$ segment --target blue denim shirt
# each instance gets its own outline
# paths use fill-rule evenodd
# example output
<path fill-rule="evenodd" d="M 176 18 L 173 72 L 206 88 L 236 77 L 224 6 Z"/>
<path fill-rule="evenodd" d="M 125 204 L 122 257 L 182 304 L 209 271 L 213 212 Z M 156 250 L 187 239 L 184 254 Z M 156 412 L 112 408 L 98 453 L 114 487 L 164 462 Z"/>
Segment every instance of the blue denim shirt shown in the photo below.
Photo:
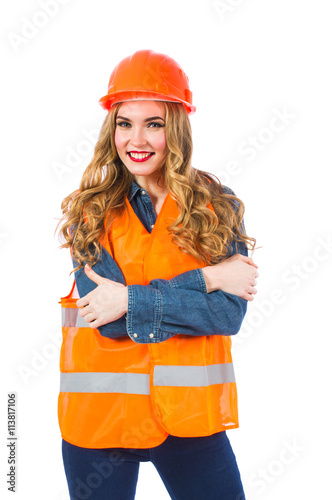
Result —
<path fill-rule="evenodd" d="M 176 276 L 169 280 L 161 279 L 154 279 L 147 285 L 128 285 L 128 313 L 121 318 L 98 328 L 101 335 L 111 338 L 130 337 L 135 343 L 153 343 L 165 341 L 177 334 L 197 336 L 202 335 L 232 335 L 238 333 L 247 309 L 247 301 L 235 295 L 218 290 L 208 293 L 203 274 L 201 269 L 195 269 Z M 150 233 L 156 221 L 156 216 L 152 202 L 148 193 L 133 181 L 128 199 L 141 222 Z M 121 270 L 109 253 L 103 247 L 99 261 L 92 267 L 96 273 L 111 280 L 126 284 Z M 82 268 L 74 274 L 80 298 L 95 289 L 97 285 L 86 276 Z M 229 257 L 237 252 L 248 256 L 247 249 L 243 242 L 233 242 L 228 253 Z M 225 187 L 226 192 L 234 194 L 229 188 Z"/>

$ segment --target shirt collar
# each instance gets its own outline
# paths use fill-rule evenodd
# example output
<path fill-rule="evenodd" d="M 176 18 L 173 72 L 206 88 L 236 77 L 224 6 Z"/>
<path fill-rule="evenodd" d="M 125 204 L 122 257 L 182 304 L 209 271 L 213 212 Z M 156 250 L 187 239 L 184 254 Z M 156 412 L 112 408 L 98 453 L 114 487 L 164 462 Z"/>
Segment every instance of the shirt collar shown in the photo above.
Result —
<path fill-rule="evenodd" d="M 140 191 L 141 187 L 134 181 L 132 181 L 130 193 L 129 197 L 128 198 L 129 203 L 135 195 Z"/>

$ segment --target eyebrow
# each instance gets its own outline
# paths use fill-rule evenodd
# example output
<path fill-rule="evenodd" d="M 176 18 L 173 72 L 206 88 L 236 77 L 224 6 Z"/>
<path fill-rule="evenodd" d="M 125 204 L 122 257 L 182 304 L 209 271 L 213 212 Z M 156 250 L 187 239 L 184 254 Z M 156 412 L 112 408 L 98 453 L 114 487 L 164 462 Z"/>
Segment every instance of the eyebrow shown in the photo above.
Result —
<path fill-rule="evenodd" d="M 148 122 L 154 120 L 159 119 L 163 121 L 165 121 L 162 117 L 158 116 L 152 116 L 154 117 L 150 117 L 144 120 L 144 122 Z M 130 122 L 131 120 L 128 118 L 118 115 L 117 118 L 122 119 L 123 119 Z"/>

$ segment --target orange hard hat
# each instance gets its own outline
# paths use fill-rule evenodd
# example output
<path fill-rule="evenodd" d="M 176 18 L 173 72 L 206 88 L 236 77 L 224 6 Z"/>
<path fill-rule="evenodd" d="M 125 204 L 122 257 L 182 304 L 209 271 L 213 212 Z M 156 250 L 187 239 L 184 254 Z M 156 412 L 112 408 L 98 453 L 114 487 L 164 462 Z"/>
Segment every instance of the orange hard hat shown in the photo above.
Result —
<path fill-rule="evenodd" d="M 104 109 L 109 110 L 115 104 L 121 102 L 135 100 L 143 100 L 147 99 L 174 102 L 179 102 L 183 104 L 188 114 L 192 114 L 196 111 L 196 107 L 192 105 L 192 93 L 189 88 L 189 79 L 183 70 L 175 60 L 164 54 L 158 53 L 151 50 L 141 50 L 122 60 L 114 69 L 111 74 L 108 87 L 108 93 L 98 101 Z"/>

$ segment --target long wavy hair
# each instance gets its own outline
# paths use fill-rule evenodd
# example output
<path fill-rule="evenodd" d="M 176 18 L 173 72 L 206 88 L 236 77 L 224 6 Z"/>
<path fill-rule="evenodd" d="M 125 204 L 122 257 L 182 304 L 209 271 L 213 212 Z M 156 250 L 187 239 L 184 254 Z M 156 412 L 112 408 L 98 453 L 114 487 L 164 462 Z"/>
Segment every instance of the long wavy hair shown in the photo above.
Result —
<path fill-rule="evenodd" d="M 168 153 L 164 162 L 160 169 L 160 178 L 179 207 L 179 214 L 175 221 L 167 228 L 172 235 L 174 243 L 184 252 L 202 260 L 207 264 L 212 265 L 226 258 L 232 240 L 244 242 L 247 248 L 254 249 L 256 240 L 246 235 L 243 223 L 244 206 L 242 201 L 230 190 L 222 186 L 219 180 L 212 174 L 194 168 L 191 164 L 193 147 L 191 126 L 186 110 L 181 103 L 162 102 L 165 108 L 165 129 Z M 117 115 L 121 102 L 111 108 L 104 121 L 95 148 L 93 157 L 83 174 L 79 189 L 67 196 L 62 203 L 63 216 L 59 223 L 60 230 L 61 248 L 71 248 L 72 254 L 77 264 L 76 271 L 87 263 L 91 266 L 98 261 L 101 249 L 100 239 L 109 229 L 114 219 L 126 209 L 125 197 L 129 195 L 133 176 L 119 158 L 114 141 Z M 207 208 L 210 202 L 215 212 Z"/>

